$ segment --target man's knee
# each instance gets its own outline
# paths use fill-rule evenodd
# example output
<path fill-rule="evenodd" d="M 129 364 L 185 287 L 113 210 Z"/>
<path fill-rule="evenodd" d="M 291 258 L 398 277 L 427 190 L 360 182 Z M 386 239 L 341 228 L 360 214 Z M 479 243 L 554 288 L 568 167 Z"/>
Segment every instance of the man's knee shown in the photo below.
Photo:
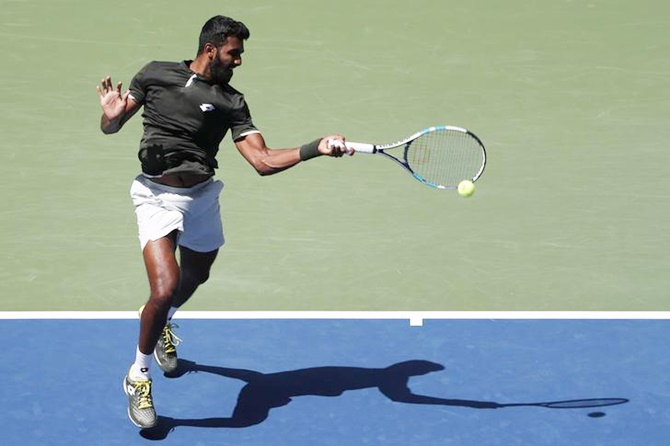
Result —
<path fill-rule="evenodd" d="M 151 291 L 150 295 L 150 299 L 156 307 L 167 308 L 172 305 L 173 298 L 179 286 L 179 282 L 180 280 L 178 270 L 169 274 L 165 273 L 159 275 L 150 280 L 150 287 Z"/>
<path fill-rule="evenodd" d="M 177 289 L 177 282 L 169 284 L 164 283 L 156 286 L 153 286 L 151 292 L 149 300 L 158 307 L 167 307 L 171 306 L 174 295 Z"/>
<path fill-rule="evenodd" d="M 210 277 L 210 272 L 209 268 L 189 268 L 182 270 L 182 282 L 187 282 L 193 285 L 198 286 L 205 283 Z"/>

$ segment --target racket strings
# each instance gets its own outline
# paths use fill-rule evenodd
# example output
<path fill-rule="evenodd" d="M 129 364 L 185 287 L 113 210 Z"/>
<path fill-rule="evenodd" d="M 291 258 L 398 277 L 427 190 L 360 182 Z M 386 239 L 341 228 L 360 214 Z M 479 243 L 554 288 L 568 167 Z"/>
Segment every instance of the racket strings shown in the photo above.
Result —
<path fill-rule="evenodd" d="M 444 129 L 423 134 L 406 146 L 405 158 L 407 163 L 415 173 L 424 180 L 439 186 L 450 188 L 454 187 L 463 180 L 476 180 L 481 173 L 485 163 L 485 151 L 477 139 L 468 133 L 451 129 Z"/>
<path fill-rule="evenodd" d="M 567 409 L 574 408 L 588 408 L 609 406 L 623 404 L 629 401 L 623 398 L 599 398 L 597 399 L 571 400 L 567 401 L 559 401 L 546 403 L 542 403 L 543 407 L 556 408 L 563 408 Z"/>

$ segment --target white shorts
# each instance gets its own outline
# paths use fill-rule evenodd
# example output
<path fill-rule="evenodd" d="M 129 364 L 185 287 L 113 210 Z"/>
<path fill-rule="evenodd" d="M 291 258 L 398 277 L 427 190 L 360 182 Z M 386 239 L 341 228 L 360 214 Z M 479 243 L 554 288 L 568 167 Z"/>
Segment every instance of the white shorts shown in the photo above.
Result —
<path fill-rule="evenodd" d="M 131 185 L 130 193 L 135 209 L 141 247 L 142 251 L 149 241 L 154 241 L 166 236 L 177 229 L 178 233 L 178 244 L 185 247 L 198 252 L 210 252 L 219 248 L 225 243 L 218 199 L 224 184 L 218 180 L 211 179 L 190 188 L 177 188 L 154 183 L 142 175 L 138 175 Z"/>

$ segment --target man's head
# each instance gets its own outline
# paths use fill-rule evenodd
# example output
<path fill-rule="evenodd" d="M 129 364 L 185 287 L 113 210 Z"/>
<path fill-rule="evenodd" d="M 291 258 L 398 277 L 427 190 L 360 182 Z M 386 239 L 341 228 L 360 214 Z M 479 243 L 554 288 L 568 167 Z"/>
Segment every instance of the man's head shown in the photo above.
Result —
<path fill-rule="evenodd" d="M 204 25 L 200 34 L 197 59 L 207 60 L 207 68 L 206 72 L 211 81 L 220 84 L 227 84 L 232 77 L 233 69 L 242 63 L 241 55 L 244 51 L 243 41 L 249 38 L 250 34 L 249 29 L 242 23 L 221 15 L 210 18 Z"/>
<path fill-rule="evenodd" d="M 390 366 L 385 369 L 391 372 L 405 377 L 424 375 L 433 372 L 444 370 L 445 367 L 443 365 L 424 360 L 411 360 L 399 363 Z"/>

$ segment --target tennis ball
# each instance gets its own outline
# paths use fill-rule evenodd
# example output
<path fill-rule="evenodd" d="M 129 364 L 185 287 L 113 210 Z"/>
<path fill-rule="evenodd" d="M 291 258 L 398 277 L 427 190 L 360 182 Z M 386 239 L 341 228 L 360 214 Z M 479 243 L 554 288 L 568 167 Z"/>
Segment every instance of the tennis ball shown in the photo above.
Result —
<path fill-rule="evenodd" d="M 475 191 L 475 186 L 473 182 L 469 180 L 462 180 L 458 185 L 458 192 L 461 197 L 465 198 L 469 197 L 473 195 Z"/>

